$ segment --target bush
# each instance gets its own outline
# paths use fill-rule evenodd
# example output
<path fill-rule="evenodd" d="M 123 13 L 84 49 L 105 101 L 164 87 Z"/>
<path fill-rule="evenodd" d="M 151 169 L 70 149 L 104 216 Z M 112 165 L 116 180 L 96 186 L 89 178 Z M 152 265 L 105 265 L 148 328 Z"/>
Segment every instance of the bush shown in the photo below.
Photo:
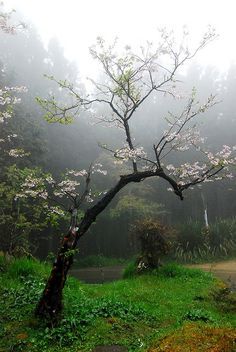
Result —
<path fill-rule="evenodd" d="M 154 269 L 160 266 L 160 261 L 162 256 L 166 255 L 170 250 L 170 238 L 172 234 L 172 230 L 168 227 L 158 221 L 154 219 L 145 219 L 136 222 L 131 228 L 131 234 L 139 240 L 141 249 L 141 253 L 136 262 L 137 271 L 139 272 L 147 270 Z"/>

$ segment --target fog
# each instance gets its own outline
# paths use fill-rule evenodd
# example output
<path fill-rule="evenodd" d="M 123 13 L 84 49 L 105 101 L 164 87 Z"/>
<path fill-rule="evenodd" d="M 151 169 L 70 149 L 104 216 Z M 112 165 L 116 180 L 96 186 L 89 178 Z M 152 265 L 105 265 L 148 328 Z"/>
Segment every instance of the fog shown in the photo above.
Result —
<path fill-rule="evenodd" d="M 70 0 L 66 2 L 53 0 L 47 1 L 9 0 L 5 2 L 7 10 L 13 8 L 22 13 L 22 17 L 34 24 L 45 46 L 47 46 L 51 38 L 56 37 L 64 49 L 66 57 L 77 62 L 80 69 L 80 75 L 84 78 L 96 74 L 97 69 L 90 57 L 88 48 L 94 43 L 97 36 L 101 36 L 110 41 L 118 37 L 123 44 L 130 44 L 138 47 L 146 41 L 155 41 L 158 35 L 158 28 L 166 27 L 180 34 L 183 26 L 187 26 L 191 34 L 191 45 L 196 44 L 208 25 L 212 26 L 219 35 L 218 39 L 198 55 L 197 60 L 201 63 L 214 65 L 223 70 L 227 69 L 235 57 L 234 39 L 235 27 L 234 13 L 235 5 L 233 0 L 227 0 L 227 6 L 223 6 L 221 1 L 200 1 L 193 3 L 187 0 L 181 0 L 177 2 L 170 0 L 165 1 L 153 0 L 148 0 L 144 5 L 142 1 L 136 1 L 135 6 L 132 0 L 127 1 L 123 0 L 112 3 L 108 0 L 94 1 L 96 0 L 84 1 Z"/>
<path fill-rule="evenodd" d="M 160 93 L 156 97 L 150 96 L 135 112 L 135 118 L 129 124 L 137 146 L 143 146 L 148 155 L 153 154 L 153 145 L 167 127 L 166 118 L 170 112 L 177 114 L 182 111 L 194 86 L 199 101 L 203 104 L 211 94 L 216 95 L 217 103 L 198 118 L 198 126 L 207 146 L 214 152 L 219 151 L 223 145 L 235 146 L 236 122 L 236 103 L 235 98 L 236 82 L 234 1 L 227 1 L 227 7 L 219 1 L 178 2 L 170 1 L 125 1 L 113 2 L 106 0 L 84 2 L 72 0 L 66 1 L 52 1 L 7 0 L 4 8 L 8 10 L 15 8 L 12 19 L 14 23 L 25 22 L 25 27 L 13 35 L 0 33 L 1 86 L 27 86 L 27 92 L 20 95 L 21 101 L 14 109 L 14 117 L 0 134 L 16 133 L 18 137 L 17 146 L 31 153 L 28 157 L 13 161 L 8 157 L 1 157 L 2 168 L 1 175 L 1 182 L 6 182 L 6 175 L 2 170 L 16 163 L 18 167 L 41 168 L 59 179 L 61 174 L 70 169 L 77 170 L 88 169 L 91 163 L 100 162 L 108 173 L 107 177 L 93 176 L 94 188 L 98 193 L 111 188 L 122 173 L 127 172 L 125 166 L 114 165 L 111 154 L 107 149 L 115 150 L 121 147 L 126 138 L 123 130 L 98 123 L 97 117 L 111 115 L 105 104 L 98 104 L 91 109 L 85 109 L 78 113 L 71 124 L 49 123 L 43 118 L 45 112 L 36 101 L 35 97 L 47 98 L 50 94 L 65 105 L 71 101 L 71 97 L 52 80 L 48 79 L 45 75 L 72 82 L 83 95 L 93 92 L 94 87 L 87 77 L 106 83 L 101 68 L 90 55 L 89 48 L 95 43 L 98 36 L 103 37 L 110 44 L 118 37 L 118 51 L 124 51 L 124 47 L 127 43 L 135 51 L 148 42 L 158 43 L 161 38 L 158 29 L 164 27 L 172 29 L 179 43 L 183 29 L 189 31 L 188 40 L 189 50 L 197 46 L 209 25 L 215 29 L 217 36 L 191 60 L 187 61 L 177 74 L 176 79 L 177 91 L 185 97 L 178 100 L 167 94 Z M 219 218 L 226 219 L 235 217 L 236 205 L 235 178 L 227 177 L 220 181 L 198 185 L 193 190 L 189 189 L 184 194 L 184 201 L 180 201 L 173 193 L 167 191 L 168 185 L 162 180 L 146 180 L 142 183 L 129 185 L 119 193 L 80 242 L 80 255 L 99 254 L 110 256 L 126 257 L 132 254 L 133 249 L 130 243 L 129 229 L 133 222 L 138 219 L 143 212 L 173 226 L 191 220 L 204 224 L 204 212 L 207 203 L 208 222 L 213 223 Z M 36 226 L 30 238 L 31 246 L 39 257 L 46 257 L 49 251 L 55 251 L 61 234 L 67 229 L 69 219 L 57 220 L 57 226 Z M 168 163 L 196 160 L 195 151 L 167 156 Z M 6 223 L 2 220 L 0 224 L 2 233 L 7 229 Z M 127 205 L 127 195 L 137 206 Z M 138 208 L 137 198 L 142 201 Z M 100 148 L 101 143 L 108 147 Z M 235 166 L 230 170 L 234 174 Z M 202 160 L 201 156 L 196 159 Z"/>

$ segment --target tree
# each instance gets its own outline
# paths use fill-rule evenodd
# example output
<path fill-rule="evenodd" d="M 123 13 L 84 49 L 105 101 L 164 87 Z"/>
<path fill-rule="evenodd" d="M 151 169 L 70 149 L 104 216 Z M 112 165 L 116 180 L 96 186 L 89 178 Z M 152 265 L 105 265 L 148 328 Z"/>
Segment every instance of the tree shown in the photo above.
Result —
<path fill-rule="evenodd" d="M 47 319 L 54 323 L 58 320 L 62 311 L 62 295 L 68 271 L 73 263 L 73 258 L 78 241 L 87 232 L 90 227 L 118 193 L 130 183 L 138 183 L 150 178 L 161 178 L 169 184 L 171 190 L 182 200 L 184 191 L 200 183 L 216 179 L 219 172 L 224 170 L 224 175 L 231 178 L 228 168 L 235 162 L 235 158 L 232 154 L 235 149 L 225 145 L 222 150 L 215 154 L 205 149 L 203 142 L 196 127 L 195 118 L 216 104 L 216 98 L 211 95 L 202 105 L 198 99 L 194 88 L 186 104 L 178 114 L 169 113 L 167 119 L 167 128 L 159 139 L 153 141 L 152 152 L 149 156 L 133 137 L 132 130 L 132 122 L 138 109 L 150 100 L 151 96 L 158 94 L 169 95 L 176 99 L 181 97 L 176 93 L 176 73 L 183 64 L 195 56 L 197 52 L 215 38 L 215 32 L 210 30 L 204 36 L 198 47 L 191 52 L 185 44 L 186 32 L 180 46 L 176 45 L 172 34 L 162 30 L 162 42 L 156 49 L 149 42 L 146 47 L 142 47 L 140 54 L 133 53 L 130 47 L 126 47 L 123 55 L 119 56 L 116 52 L 116 43 L 107 47 L 102 39 L 98 38 L 97 45 L 91 48 L 91 55 L 101 64 L 104 76 L 102 82 L 92 81 L 95 87 L 93 95 L 82 96 L 80 91 L 72 84 L 66 80 L 58 81 L 54 78 L 49 77 L 58 83 L 60 87 L 66 90 L 73 101 L 69 104 L 61 104 L 53 97 L 38 100 L 46 112 L 46 120 L 53 122 L 66 123 L 71 122 L 81 109 L 90 110 L 94 114 L 99 104 L 103 104 L 109 111 L 109 116 L 105 113 L 101 116 L 97 116 L 99 122 L 119 128 L 123 131 L 125 143 L 116 149 L 106 145 L 101 145 L 105 150 L 113 155 L 116 163 L 127 163 L 126 171 L 108 191 L 97 194 L 97 198 L 92 197 L 91 189 L 92 165 L 87 171 L 83 171 L 84 183 L 70 183 L 68 179 L 62 186 L 67 185 L 63 192 L 72 202 L 69 210 L 71 214 L 71 221 L 69 229 L 63 239 L 49 278 L 35 312 L 36 316 Z M 191 148 L 200 153 L 202 160 L 193 163 L 187 162 L 178 165 L 168 164 L 169 156 L 179 152 L 183 153 Z M 81 171 L 70 170 L 70 175 L 81 177 Z M 78 211 L 82 208 L 84 212 L 78 220 Z M 105 173 L 98 164 L 97 172 Z M 85 205 L 86 200 L 94 203 L 90 206 Z"/>
<path fill-rule="evenodd" d="M 2 163 L 5 158 L 10 156 L 14 158 L 21 157 L 26 153 L 20 148 L 16 148 L 14 147 L 16 135 L 13 131 L 8 128 L 9 121 L 13 116 L 14 110 L 14 106 L 20 102 L 18 94 L 26 91 L 26 88 L 23 86 L 7 86 L 7 83 L 5 81 L 5 72 L 4 67 L 1 62 L 0 85 L 0 124 L 1 128 L 0 135 L 0 159 Z M 23 24 L 12 25 L 10 22 L 11 12 L 7 13 L 2 10 L 3 2 L 0 2 L 0 32 L 7 34 L 15 34 L 16 30 L 22 27 Z"/>
<path fill-rule="evenodd" d="M 51 234 L 52 225 L 58 223 L 56 216 L 60 216 L 60 226 L 63 220 L 62 211 L 59 207 L 51 206 L 46 208 L 47 203 L 42 197 L 43 193 L 36 199 L 32 199 L 32 192 L 28 193 L 28 197 L 21 197 L 25 182 L 30 178 L 35 180 L 35 175 L 39 178 L 47 178 L 46 174 L 40 173 L 38 169 L 33 169 L 35 165 L 43 167 L 47 170 L 53 169 L 55 174 L 55 164 L 59 164 L 59 155 L 63 158 L 57 146 L 57 140 L 62 140 L 61 135 L 68 136 L 68 130 L 60 134 L 56 131 L 48 131 L 48 124 L 42 118 L 40 108 L 35 101 L 35 94 L 46 94 L 50 91 L 55 95 L 59 89 L 56 83 L 44 79 L 43 73 L 54 74 L 59 73 L 74 82 L 76 78 L 77 71 L 65 58 L 62 51 L 55 41 L 47 52 L 32 25 L 21 31 L 22 25 L 18 24 L 19 20 L 12 17 L 12 12 L 5 13 L 0 0 L 0 165 L 0 191 L 1 197 L 0 232 L 1 242 L 0 249 L 14 255 L 14 248 L 19 246 L 32 248 L 32 240 L 35 248 L 39 247 L 42 237 L 38 235 L 43 228 L 45 236 Z M 46 152 L 49 148 L 53 149 L 48 160 Z M 71 163 L 75 162 L 75 158 L 71 158 Z M 27 241 L 29 237 L 31 244 Z"/>
<path fill-rule="evenodd" d="M 32 169 L 25 168 L 21 169 L 17 168 L 16 165 L 9 166 L 5 172 L 4 182 L 0 182 L 0 206 L 1 210 L 0 219 L 0 249 L 5 253 L 12 256 L 25 254 L 30 255 L 30 243 L 29 238 L 31 234 L 35 234 L 46 227 L 51 219 L 47 209 L 44 208 L 42 198 L 34 199 L 31 201 L 27 198 L 18 197 L 18 194 L 21 190 L 26 178 L 32 175 Z M 40 173 L 34 170 L 36 174 Z"/>

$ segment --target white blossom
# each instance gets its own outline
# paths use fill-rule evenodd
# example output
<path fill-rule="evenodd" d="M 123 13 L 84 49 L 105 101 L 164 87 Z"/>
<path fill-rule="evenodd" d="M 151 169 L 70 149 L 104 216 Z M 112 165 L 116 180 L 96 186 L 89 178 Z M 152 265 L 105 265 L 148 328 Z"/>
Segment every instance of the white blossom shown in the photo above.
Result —
<path fill-rule="evenodd" d="M 28 155 L 28 153 L 24 153 L 26 152 L 22 149 L 10 149 L 8 152 L 9 156 L 16 158 L 21 157 L 25 157 L 23 156 Z"/>
<path fill-rule="evenodd" d="M 127 145 L 124 146 L 124 147 L 115 151 L 115 157 L 120 160 L 120 163 L 123 162 L 130 160 L 136 162 L 138 158 L 139 159 L 146 158 L 147 155 L 143 147 L 138 147 L 134 149 L 129 149 L 131 148 Z M 117 163 L 117 159 L 115 162 Z"/>

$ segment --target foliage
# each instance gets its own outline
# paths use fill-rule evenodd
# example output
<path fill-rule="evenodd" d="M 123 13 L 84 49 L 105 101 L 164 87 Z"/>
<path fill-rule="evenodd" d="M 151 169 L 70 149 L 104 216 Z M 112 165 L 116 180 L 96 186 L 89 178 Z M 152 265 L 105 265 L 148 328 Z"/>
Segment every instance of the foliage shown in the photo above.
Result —
<path fill-rule="evenodd" d="M 137 276 L 137 268 L 136 261 L 133 261 L 129 263 L 125 268 L 123 272 L 123 278 L 126 279 L 133 278 L 136 274 Z"/>
<path fill-rule="evenodd" d="M 204 275 L 204 273 L 197 269 L 193 269 L 189 270 L 190 269 L 181 266 L 174 263 L 167 263 L 159 268 L 153 272 L 154 274 L 162 277 L 171 278 L 197 278 L 197 276 L 200 280 Z"/>
<path fill-rule="evenodd" d="M 224 287 L 224 286 L 217 289 L 213 290 L 213 296 L 215 301 L 217 305 L 222 311 L 228 313 L 226 312 L 236 313 L 236 297 L 235 288 L 234 290 L 229 287 Z"/>
<path fill-rule="evenodd" d="M 218 218 L 215 222 L 210 225 L 209 232 L 209 245 L 214 256 L 221 255 L 232 255 L 236 250 L 236 218 L 226 219 Z"/>
<path fill-rule="evenodd" d="M 192 309 L 188 311 L 183 318 L 184 320 L 197 321 L 210 322 L 214 322 L 214 320 L 208 312 L 202 309 Z"/>
<path fill-rule="evenodd" d="M 165 225 L 154 219 L 144 219 L 136 222 L 131 228 L 132 236 L 137 238 L 140 243 L 140 250 L 141 254 L 137 259 L 136 266 L 137 264 L 137 271 L 140 272 L 147 270 L 154 269 L 160 266 L 160 258 L 168 253 L 170 249 L 170 238 L 173 234 L 173 230 Z"/>
<path fill-rule="evenodd" d="M 4 181 L 0 183 L 0 204 L 1 210 L 0 219 L 1 249 L 13 255 L 17 248 L 22 248 L 29 252 L 29 238 L 32 233 L 36 233 L 46 227 L 48 222 L 47 215 L 42 203 L 38 200 L 31 200 L 18 197 L 18 194 L 26 177 L 33 172 L 32 170 L 27 168 L 21 169 L 17 168 L 14 164 L 6 170 L 5 174 Z M 39 171 L 36 169 L 35 173 Z"/>
<path fill-rule="evenodd" d="M 175 263 L 170 262 L 163 265 L 156 269 L 150 270 L 145 273 L 150 274 L 158 277 L 161 278 L 177 278 L 187 280 L 188 278 L 191 279 L 195 279 L 199 278 L 200 281 L 205 274 L 205 273 L 197 269 L 189 269 L 181 266 Z M 137 270 L 135 262 L 130 262 L 126 268 L 125 268 L 123 277 L 125 278 L 129 278 L 133 277 L 137 275 Z M 209 276 L 208 274 L 205 275 Z"/>
<path fill-rule="evenodd" d="M 185 326 L 187 320 L 201 321 L 205 328 L 213 328 L 217 324 L 220 328 L 236 326 L 233 312 L 226 312 L 216 305 L 209 294 L 212 289 L 217 290 L 215 283 L 211 276 L 198 270 L 187 269 L 172 264 L 168 267 L 162 267 L 157 271 L 131 279 L 100 285 L 82 285 L 77 280 L 70 278 L 65 290 L 65 310 L 63 318 L 59 325 L 50 329 L 46 326 L 32 318 L 31 311 L 40 296 L 49 268 L 36 261 L 25 259 L 17 259 L 9 262 L 5 265 L 7 269 L 0 273 L 0 314 L 0 333 L 1 339 L 0 346 L 3 350 L 14 349 L 14 351 L 37 352 L 35 351 L 49 352 L 79 350 L 84 352 L 93 349 L 96 345 L 113 344 L 119 344 L 127 347 L 129 351 L 145 351 L 162 338 L 167 335 L 171 336 L 176 330 Z M 187 346 L 183 342 L 182 350 Z M 195 298 L 201 296 L 201 301 Z"/>
<path fill-rule="evenodd" d="M 110 213 L 112 218 L 120 217 L 123 215 L 132 215 L 132 218 L 138 218 L 142 217 L 145 218 L 157 216 L 161 214 L 165 214 L 166 212 L 163 205 L 149 200 L 130 194 L 128 194 L 120 198 L 115 207 L 111 209 Z"/>
<path fill-rule="evenodd" d="M 10 278 L 15 279 L 21 278 L 24 283 L 26 279 L 30 279 L 32 278 L 37 279 L 37 277 L 41 279 L 43 275 L 44 277 L 48 272 L 48 266 L 40 264 L 37 260 L 29 259 L 25 257 L 24 257 L 16 259 L 12 259 L 10 263 L 8 263 L 7 270 L 7 274 Z"/>
<path fill-rule="evenodd" d="M 232 255 L 236 252 L 236 223 L 235 218 L 227 219 L 223 219 L 219 218 L 206 229 L 200 222 L 190 220 L 186 223 L 178 225 L 176 235 L 175 252 L 176 258 L 177 258 L 183 261 L 206 260 Z"/>

